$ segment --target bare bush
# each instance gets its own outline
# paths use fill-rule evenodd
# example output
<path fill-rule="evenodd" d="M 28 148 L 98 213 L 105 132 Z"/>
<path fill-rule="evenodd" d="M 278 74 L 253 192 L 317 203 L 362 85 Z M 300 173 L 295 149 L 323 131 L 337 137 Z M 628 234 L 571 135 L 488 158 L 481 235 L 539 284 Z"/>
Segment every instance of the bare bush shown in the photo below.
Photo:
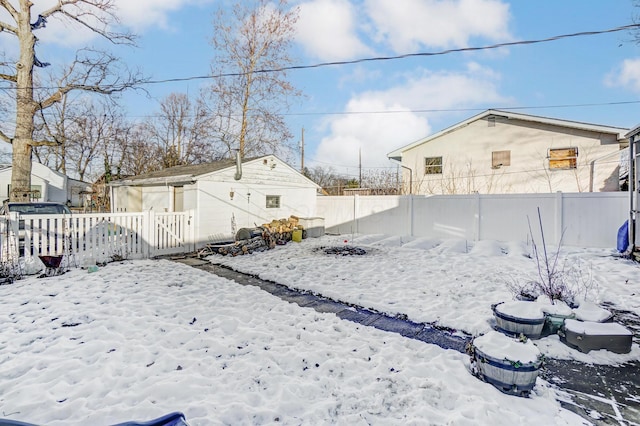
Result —
<path fill-rule="evenodd" d="M 538 274 L 536 278 L 523 283 L 516 280 L 512 280 L 506 283 L 508 289 L 516 298 L 534 300 L 541 296 L 546 297 L 553 305 L 557 301 L 561 301 L 571 306 L 576 304 L 579 299 L 586 299 L 589 293 L 597 288 L 597 284 L 593 277 L 592 269 L 579 261 L 571 262 L 567 259 L 561 261 L 560 256 L 562 245 L 562 236 L 556 250 L 550 253 L 547 246 L 539 207 L 538 215 L 541 239 L 541 247 L 536 243 L 529 219 L 529 228 L 532 244 L 532 257 L 536 262 Z"/>

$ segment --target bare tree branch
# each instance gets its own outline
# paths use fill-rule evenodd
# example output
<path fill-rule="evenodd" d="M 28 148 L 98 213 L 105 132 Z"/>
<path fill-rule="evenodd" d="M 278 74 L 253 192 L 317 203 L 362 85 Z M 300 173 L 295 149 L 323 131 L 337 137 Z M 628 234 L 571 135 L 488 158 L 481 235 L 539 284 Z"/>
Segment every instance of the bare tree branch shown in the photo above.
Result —
<path fill-rule="evenodd" d="M 10 144 L 12 143 L 12 139 L 8 137 L 5 133 L 0 130 L 0 139 L 5 142 Z"/>
<path fill-rule="evenodd" d="M 8 0 L 0 0 L 0 6 L 7 10 L 7 11 L 15 21 L 18 21 L 18 12 Z"/>
<path fill-rule="evenodd" d="M 17 33 L 17 28 L 6 23 L 0 21 L 0 32 L 7 32 L 16 35 Z"/>
<path fill-rule="evenodd" d="M 46 18 L 58 14 L 64 16 L 69 20 L 78 24 L 98 34 L 109 41 L 115 44 L 120 44 L 135 45 L 136 36 L 130 33 L 122 33 L 114 32 L 107 30 L 112 26 L 120 23 L 118 16 L 113 12 L 115 9 L 115 4 L 113 0 L 59 0 L 58 3 L 40 14 L 41 17 Z M 72 6 L 74 10 L 69 10 Z"/>
<path fill-rule="evenodd" d="M 18 82 L 17 81 L 17 76 L 8 74 L 0 73 L 0 79 L 13 82 L 14 83 Z"/>

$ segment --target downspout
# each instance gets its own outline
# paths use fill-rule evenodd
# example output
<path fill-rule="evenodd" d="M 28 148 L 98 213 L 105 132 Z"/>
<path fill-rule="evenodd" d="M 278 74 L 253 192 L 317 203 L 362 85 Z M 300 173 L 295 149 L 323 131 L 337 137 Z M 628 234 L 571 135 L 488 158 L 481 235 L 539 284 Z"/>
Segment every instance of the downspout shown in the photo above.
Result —
<path fill-rule="evenodd" d="M 401 164 L 400 163 L 400 167 L 408 170 L 410 174 L 410 178 L 409 195 L 412 195 L 412 190 L 413 186 L 412 181 L 412 169 L 408 167 Z"/>
<path fill-rule="evenodd" d="M 242 168 L 241 155 L 239 149 L 236 153 L 236 171 L 234 177 L 236 181 L 240 180 L 242 176 Z"/>

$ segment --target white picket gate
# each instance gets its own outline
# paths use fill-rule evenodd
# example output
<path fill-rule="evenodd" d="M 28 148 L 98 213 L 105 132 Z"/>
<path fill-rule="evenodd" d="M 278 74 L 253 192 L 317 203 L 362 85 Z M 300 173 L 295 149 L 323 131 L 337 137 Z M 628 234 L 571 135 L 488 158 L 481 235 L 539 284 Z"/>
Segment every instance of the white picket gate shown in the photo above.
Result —
<path fill-rule="evenodd" d="M 97 213 L 62 215 L 24 215 L 20 217 L 13 213 L 8 217 L 0 218 L 0 255 L 3 261 L 16 256 L 20 253 L 29 256 L 52 256 L 71 255 L 79 259 L 92 259 L 100 262 L 110 259 L 141 259 L 164 255 L 187 253 L 195 250 L 195 243 L 192 211 L 184 212 L 158 213 L 147 211 L 132 213 Z M 21 221 L 25 223 L 22 231 L 18 228 Z"/>

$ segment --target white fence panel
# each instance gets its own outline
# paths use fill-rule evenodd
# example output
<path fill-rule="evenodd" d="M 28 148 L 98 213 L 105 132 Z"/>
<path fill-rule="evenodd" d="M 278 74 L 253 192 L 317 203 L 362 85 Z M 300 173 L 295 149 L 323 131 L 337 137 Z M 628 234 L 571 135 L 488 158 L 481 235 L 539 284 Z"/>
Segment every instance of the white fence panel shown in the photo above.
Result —
<path fill-rule="evenodd" d="M 194 240 L 190 234 L 191 230 L 191 212 L 177 213 L 154 213 L 150 211 L 150 220 L 152 234 L 151 238 L 152 250 L 155 255 L 161 255 L 170 254 L 178 252 L 186 252 L 194 250 L 193 245 Z"/>
<path fill-rule="evenodd" d="M 414 232 L 411 236 L 434 238 L 459 238 L 473 240 L 478 231 L 475 216 L 477 200 L 474 195 L 453 197 L 440 196 L 424 197 L 414 197 L 413 203 L 414 211 L 412 216 Z"/>
<path fill-rule="evenodd" d="M 629 195 L 625 192 L 599 192 L 592 193 L 513 194 L 485 195 L 401 196 L 372 196 L 317 197 L 317 216 L 324 218 L 326 231 L 330 233 L 384 234 L 432 238 L 460 238 L 471 240 L 527 241 L 531 238 L 529 223 L 535 239 L 540 241 L 540 229 L 538 221 L 539 208 L 547 244 L 558 244 L 561 240 L 567 246 L 615 248 L 618 229 L 629 216 Z"/>
<path fill-rule="evenodd" d="M 69 224 L 71 240 L 71 252 L 76 254 L 80 257 L 85 257 L 100 260 L 105 257 L 115 257 L 135 259 L 146 258 L 149 254 L 148 244 L 143 237 L 145 218 L 145 213 L 90 213 L 88 214 L 75 214 L 69 217 Z"/>
<path fill-rule="evenodd" d="M 149 211 L 137 213 L 96 213 L 65 215 L 28 215 L 5 217 L 0 221 L 0 255 L 3 262 L 16 257 L 18 253 L 28 256 L 72 256 L 79 265 L 85 260 L 101 262 L 116 259 L 140 259 L 156 256 L 189 252 L 194 250 L 194 239 L 192 221 L 193 212 L 155 213 Z M 23 223 L 23 229 L 19 231 L 19 222 Z"/>

